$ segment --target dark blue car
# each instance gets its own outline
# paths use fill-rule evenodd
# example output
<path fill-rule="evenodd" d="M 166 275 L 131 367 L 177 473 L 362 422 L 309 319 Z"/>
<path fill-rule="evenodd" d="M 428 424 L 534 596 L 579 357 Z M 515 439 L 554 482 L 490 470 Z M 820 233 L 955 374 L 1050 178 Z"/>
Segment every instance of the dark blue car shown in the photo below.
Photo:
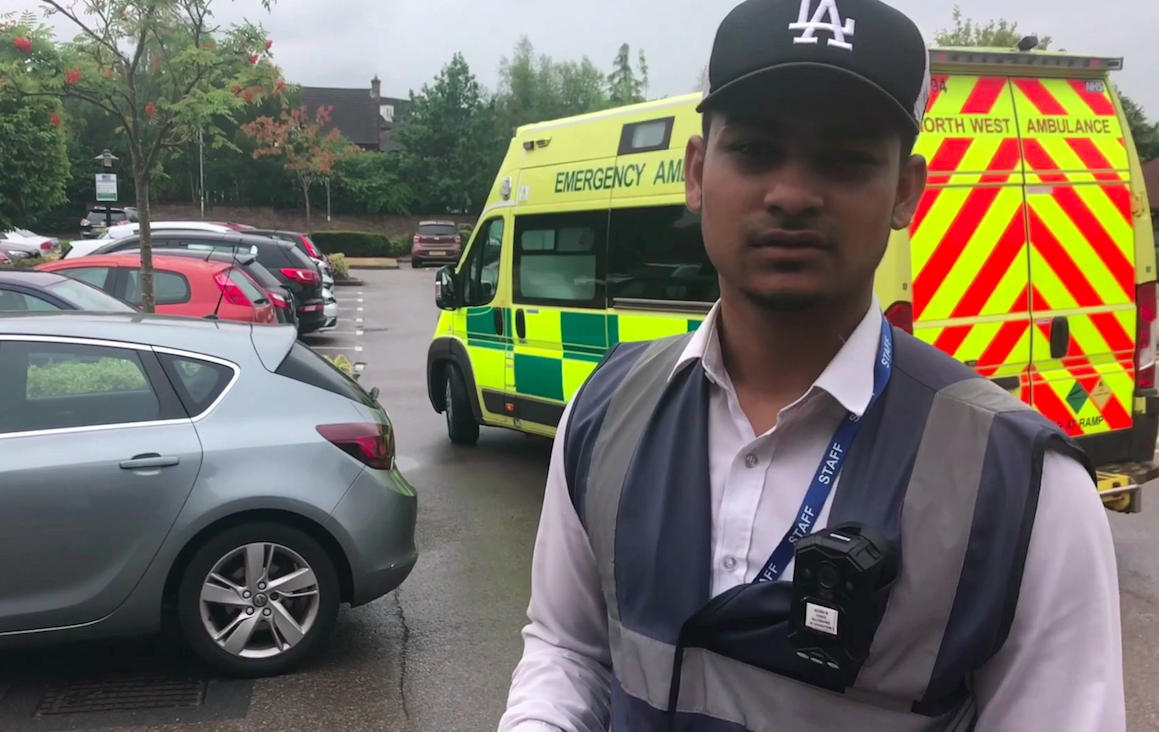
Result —
<path fill-rule="evenodd" d="M 78 310 L 108 312 L 134 312 L 136 308 L 79 279 L 58 274 L 28 270 L 0 269 L 0 312 L 45 312 L 61 310 Z M 72 270 L 78 275 L 83 277 L 83 270 Z"/>

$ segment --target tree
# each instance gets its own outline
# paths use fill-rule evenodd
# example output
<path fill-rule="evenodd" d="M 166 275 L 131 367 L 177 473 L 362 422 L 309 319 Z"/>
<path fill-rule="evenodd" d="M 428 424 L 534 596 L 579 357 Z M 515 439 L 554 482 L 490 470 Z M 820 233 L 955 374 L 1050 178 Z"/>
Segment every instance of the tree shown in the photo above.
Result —
<path fill-rule="evenodd" d="M 38 217 L 64 201 L 70 170 L 67 139 L 62 120 L 63 109 L 59 101 L 47 99 L 19 100 L 8 79 L 0 77 L 0 232 L 19 226 L 28 226 Z M 20 38 L 35 37 L 37 42 L 44 42 L 43 29 L 29 29 Z M 9 23 L 8 28 L 16 28 L 15 23 Z M 5 31 L 0 28 L 0 38 Z"/>
<path fill-rule="evenodd" d="M 1152 123 L 1148 120 L 1142 107 L 1132 99 L 1119 91 L 1120 97 L 1128 124 L 1137 149 L 1142 161 L 1146 162 L 1159 157 L 1159 123 Z"/>
<path fill-rule="evenodd" d="M 266 157 L 285 159 L 284 167 L 295 179 L 304 197 L 308 230 L 312 228 L 310 196 L 310 188 L 316 181 L 333 173 L 336 163 L 342 158 L 353 153 L 350 144 L 343 140 L 338 129 L 333 129 L 327 134 L 322 132 L 331 119 L 332 107 L 319 107 L 312 120 L 306 107 L 291 109 L 286 107 L 277 120 L 264 116 L 243 127 L 243 132 L 258 145 L 252 154 L 255 159 Z"/>
<path fill-rule="evenodd" d="M 645 101 L 649 84 L 647 64 L 643 50 L 638 53 L 639 71 L 634 70 L 632 66 L 630 45 L 626 43 L 621 46 L 613 64 L 613 70 L 607 77 L 611 101 L 618 105 L 627 105 Z"/>
<path fill-rule="evenodd" d="M 992 20 L 983 25 L 964 17 L 960 7 L 955 4 L 952 16 L 953 28 L 938 31 L 935 35 L 935 44 L 940 47 L 979 47 L 1014 48 L 1027 35 L 1018 31 L 1018 24 L 1004 19 Z M 1046 51 L 1054 40 L 1048 36 L 1039 36 L 1038 50 Z"/>
<path fill-rule="evenodd" d="M 414 184 L 414 205 L 417 210 L 429 212 L 479 212 L 485 204 L 494 176 L 506 147 L 506 140 L 495 134 L 495 104 L 473 74 L 463 56 L 457 53 L 430 85 L 424 85 L 420 93 L 411 92 L 411 112 L 399 126 L 396 138 L 402 149 L 401 169 L 404 178 Z"/>
<path fill-rule="evenodd" d="M 579 61 L 556 62 L 546 55 L 537 55 L 528 37 L 523 37 L 516 46 L 510 59 L 503 58 L 500 65 L 499 84 L 495 99 L 500 135 L 506 140 L 518 126 L 554 119 L 582 114 L 606 108 L 609 102 L 604 74 L 586 57 Z"/>
<path fill-rule="evenodd" d="M 215 120 L 228 118 L 245 105 L 280 90 L 279 72 L 269 61 L 270 42 L 261 26 L 246 23 L 224 29 L 213 23 L 212 0 L 41 0 L 48 14 L 63 17 L 79 30 L 75 40 L 54 48 L 42 30 L 30 28 L 28 18 L 0 32 L 0 75 L 6 75 L 18 95 L 26 98 L 49 97 L 81 100 L 103 111 L 119 123 L 116 131 L 128 148 L 141 229 L 142 269 L 142 307 L 148 312 L 155 310 L 150 229 L 150 185 L 165 150 L 179 149 L 203 131 L 216 136 Z M 261 0 L 267 11 L 271 0 Z"/>
<path fill-rule="evenodd" d="M 415 193 L 402 174 L 400 157 L 392 154 L 384 154 L 360 152 L 340 160 L 335 169 L 335 177 L 341 187 L 347 191 L 361 212 L 374 214 L 389 213 L 408 213 Z"/>

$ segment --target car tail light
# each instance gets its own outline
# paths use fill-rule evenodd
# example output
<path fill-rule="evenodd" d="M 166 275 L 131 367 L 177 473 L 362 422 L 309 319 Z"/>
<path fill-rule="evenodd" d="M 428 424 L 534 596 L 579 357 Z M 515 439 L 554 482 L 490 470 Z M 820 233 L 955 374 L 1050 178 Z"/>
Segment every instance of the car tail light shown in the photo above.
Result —
<path fill-rule="evenodd" d="M 289 303 L 282 295 L 272 292 L 268 293 L 270 299 L 274 306 L 280 309 L 287 310 L 289 309 Z"/>
<path fill-rule="evenodd" d="M 1137 286 L 1136 296 L 1137 312 L 1136 352 L 1135 357 L 1137 375 L 1136 380 L 1136 389 L 1154 389 L 1156 384 L 1156 345 L 1157 313 L 1159 306 L 1156 299 L 1159 294 L 1155 281 Z"/>
<path fill-rule="evenodd" d="M 461 244 L 461 235 L 455 235 L 454 240 L 455 244 Z"/>
<path fill-rule="evenodd" d="M 50 251 L 53 249 L 53 245 L 51 241 L 45 241 L 40 244 L 40 251 Z"/>
<path fill-rule="evenodd" d="M 286 268 L 281 270 L 284 275 L 300 283 L 310 285 L 321 283 L 321 277 L 318 271 L 309 269 Z"/>
<path fill-rule="evenodd" d="M 4 253 L 0 252 L 0 264 L 11 264 L 11 259 Z"/>
<path fill-rule="evenodd" d="M 394 445 L 393 432 L 389 426 L 375 423 L 347 423 L 339 424 L 319 425 L 316 429 L 326 439 L 340 449 L 369 467 L 382 470 L 391 470 L 394 466 Z"/>
<path fill-rule="evenodd" d="M 309 237 L 302 235 L 300 238 L 302 243 L 305 247 L 310 257 L 314 259 L 323 259 L 321 254 Z"/>
<path fill-rule="evenodd" d="M 224 270 L 214 275 L 214 280 L 221 291 L 224 299 L 231 304 L 241 306 L 252 306 L 252 304 L 241 289 L 229 278 L 229 270 Z"/>
<path fill-rule="evenodd" d="M 313 304 L 311 305 L 304 305 L 299 308 L 299 312 L 301 313 L 324 312 L 324 304 Z"/>
<path fill-rule="evenodd" d="M 86 218 L 81 220 L 80 225 L 83 227 L 87 226 L 91 226 L 91 222 Z"/>
<path fill-rule="evenodd" d="M 907 302 L 896 302 L 885 311 L 885 317 L 890 324 L 912 335 L 914 329 L 912 304 Z"/>
<path fill-rule="evenodd" d="M 420 243 L 420 236 L 416 235 L 414 235 L 412 241 L 413 244 L 417 244 Z"/>

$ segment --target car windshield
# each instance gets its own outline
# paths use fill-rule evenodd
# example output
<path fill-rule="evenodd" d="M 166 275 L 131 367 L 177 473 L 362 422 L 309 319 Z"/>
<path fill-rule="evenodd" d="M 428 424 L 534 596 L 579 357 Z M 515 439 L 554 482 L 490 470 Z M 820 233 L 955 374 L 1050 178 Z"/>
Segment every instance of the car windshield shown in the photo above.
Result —
<path fill-rule="evenodd" d="M 448 224 L 428 224 L 419 226 L 417 233 L 419 236 L 442 237 L 455 236 L 458 232 L 455 226 Z"/>
<path fill-rule="evenodd" d="M 88 284 L 72 279 L 66 279 L 43 288 L 83 310 L 106 312 L 135 312 L 136 308 Z"/>

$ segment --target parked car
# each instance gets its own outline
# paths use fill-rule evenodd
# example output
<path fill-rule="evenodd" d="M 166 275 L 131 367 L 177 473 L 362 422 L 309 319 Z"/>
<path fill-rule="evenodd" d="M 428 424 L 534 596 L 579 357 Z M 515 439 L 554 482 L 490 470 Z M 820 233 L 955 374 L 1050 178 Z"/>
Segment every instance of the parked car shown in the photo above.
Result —
<path fill-rule="evenodd" d="M 325 323 L 322 329 L 327 330 L 335 328 L 338 324 L 339 308 L 336 298 L 330 288 L 324 287 L 323 292 Z"/>
<path fill-rule="evenodd" d="M 0 647 L 145 634 L 157 631 L 171 612 L 187 644 L 216 671 L 239 676 L 265 676 L 289 671 L 324 647 L 342 602 L 355 606 L 373 601 L 400 585 L 415 565 L 416 494 L 396 467 L 392 424 L 374 395 L 295 339 L 292 329 L 145 315 L 68 313 L 0 317 L 0 483 L 4 488 L 5 511 L 0 511 Z"/>
<path fill-rule="evenodd" d="M 134 222 L 111 227 L 95 239 L 74 242 L 65 257 L 71 259 L 85 256 L 105 246 L 112 240 L 118 240 L 139 234 L 139 223 Z M 162 231 L 206 231 L 222 233 L 233 231 L 224 226 L 202 222 L 184 221 L 161 221 L 150 223 L 150 229 L 155 233 Z"/>
<path fill-rule="evenodd" d="M 63 310 L 82 310 L 104 312 L 139 312 L 134 307 L 85 282 L 60 274 L 30 270 L 0 270 L 0 312 L 41 312 Z"/>
<path fill-rule="evenodd" d="M 134 222 L 138 220 L 138 210 L 134 207 L 116 207 L 92 206 L 80 223 L 80 231 L 82 239 L 91 239 L 99 237 L 110 227 L 127 222 Z"/>
<path fill-rule="evenodd" d="M 59 238 L 39 235 L 29 230 L 20 228 L 16 228 L 8 231 L 0 233 L 0 239 L 25 243 L 38 247 L 42 254 L 46 256 L 50 254 L 59 253 L 61 248 L 61 243 Z"/>
<path fill-rule="evenodd" d="M 166 248 L 157 253 L 166 257 L 182 256 L 203 261 L 234 263 L 241 267 L 268 296 L 275 308 L 278 323 L 297 325 L 297 317 L 292 302 L 292 293 L 267 269 L 257 261 L 256 255 L 249 253 L 236 254 L 230 251 L 174 248 Z M 118 252 L 122 254 L 132 254 L 139 255 L 141 249 L 129 249 Z"/>
<path fill-rule="evenodd" d="M 253 229 L 245 232 L 250 234 L 266 236 L 289 242 L 309 257 L 318 265 L 324 286 L 332 288 L 334 283 L 332 269 L 328 257 L 320 251 L 307 234 L 291 231 L 264 229 Z"/>
<path fill-rule="evenodd" d="M 153 259 L 155 305 L 156 313 L 197 318 L 208 318 L 265 324 L 277 324 L 274 305 L 258 285 L 235 263 L 208 262 L 182 257 L 155 255 Z M 142 300 L 140 254 L 136 253 L 57 261 L 39 265 L 38 270 L 65 274 L 93 285 L 130 304 L 139 306 Z"/>
<path fill-rule="evenodd" d="M 11 260 L 34 260 L 43 258 L 45 253 L 39 246 L 21 241 L 0 239 L 0 251 L 3 251 Z"/>
<path fill-rule="evenodd" d="M 420 223 L 413 238 L 411 258 L 412 266 L 417 269 L 428 263 L 448 264 L 457 261 L 461 253 L 461 236 L 455 223 L 448 221 L 426 221 Z"/>
<path fill-rule="evenodd" d="M 300 334 L 319 330 L 326 322 L 321 277 L 313 261 L 296 249 L 292 244 L 267 237 L 228 231 L 219 233 L 202 231 L 153 232 L 153 246 L 155 251 L 173 248 L 209 250 L 215 249 L 241 253 L 252 253 L 292 294 Z M 96 250 L 95 254 L 105 254 L 140 248 L 139 236 L 132 236 L 110 242 Z"/>

